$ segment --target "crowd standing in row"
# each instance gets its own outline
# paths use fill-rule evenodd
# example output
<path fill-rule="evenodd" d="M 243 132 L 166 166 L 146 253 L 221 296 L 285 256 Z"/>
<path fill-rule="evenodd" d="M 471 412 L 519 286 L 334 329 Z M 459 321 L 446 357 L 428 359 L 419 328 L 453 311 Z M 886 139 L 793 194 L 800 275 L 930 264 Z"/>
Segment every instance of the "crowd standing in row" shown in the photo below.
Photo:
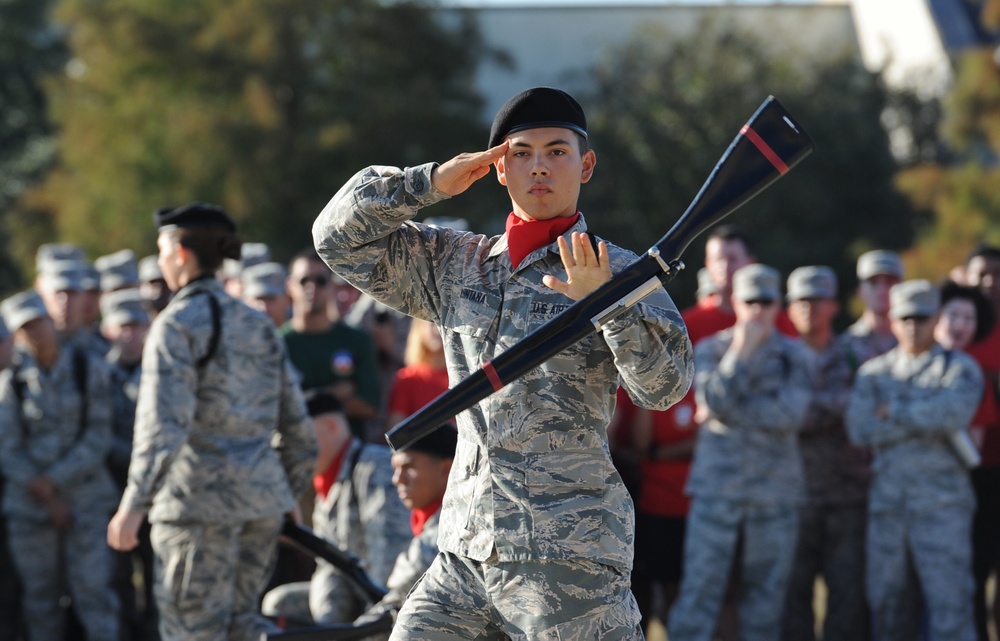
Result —
<path fill-rule="evenodd" d="M 200 203 L 157 211 L 159 256 L 138 261 L 129 249 L 101 257 L 91 266 L 75 245 L 40 247 L 35 286 L 0 303 L 0 451 L 5 545 L 0 550 L 0 640 L 258 638 L 283 626 L 364 621 L 402 609 L 394 638 L 504 637 L 639 638 L 636 623 L 666 618 L 670 639 L 814 639 L 813 585 L 822 576 L 828 594 L 821 639 L 987 639 L 986 579 L 1000 566 L 1000 414 L 998 410 L 1000 249 L 980 246 L 956 273 L 963 283 L 906 282 L 898 255 L 877 249 L 856 263 L 862 316 L 840 337 L 832 331 L 839 291 L 832 269 L 807 265 L 788 274 L 783 311 L 781 275 L 757 261 L 745 233 L 727 226 L 710 233 L 698 304 L 680 314 L 662 292 L 504 390 L 488 403 L 397 454 L 385 447 L 383 433 L 629 262 L 628 252 L 588 238 L 575 196 L 594 170 L 582 109 L 565 93 L 542 88 L 517 95 L 498 113 L 488 151 L 407 170 L 371 167 L 351 180 L 316 221 L 315 245 L 284 266 L 272 261 L 265 244 L 240 243 L 235 224 L 221 209 Z M 328 563 L 296 567 L 260 598 L 275 568 L 275 544 L 282 521 L 304 512 L 317 532 L 362 559 L 373 578 L 391 588 L 383 602 L 372 604 Z M 464 231 L 407 222 L 419 208 L 463 191 L 495 164 L 515 208 L 499 246 Z M 632 560 L 631 502 L 607 456 L 639 463 L 639 475 L 620 464 L 637 506 Z M 540 176 L 560 198 L 558 212 L 520 191 Z M 694 348 L 694 386 L 681 400 L 691 360 L 681 317 Z"/>

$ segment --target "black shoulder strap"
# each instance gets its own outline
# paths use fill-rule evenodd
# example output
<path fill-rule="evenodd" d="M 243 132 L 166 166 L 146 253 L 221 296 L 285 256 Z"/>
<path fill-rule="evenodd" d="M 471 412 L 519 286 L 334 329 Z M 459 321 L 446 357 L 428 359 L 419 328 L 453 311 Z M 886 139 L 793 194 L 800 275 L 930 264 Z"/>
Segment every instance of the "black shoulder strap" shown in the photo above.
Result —
<path fill-rule="evenodd" d="M 199 369 L 203 368 L 214 356 L 216 352 L 221 333 L 221 312 L 220 305 L 216 297 L 210 292 L 204 292 L 209 298 L 212 320 L 212 332 L 206 353 L 199 359 L 196 364 Z"/>
<path fill-rule="evenodd" d="M 89 398 L 90 396 L 87 385 L 88 371 L 87 354 L 84 350 L 78 347 L 73 347 L 73 358 L 74 378 L 80 401 L 78 424 L 76 436 L 77 440 L 81 438 L 86 428 L 89 409 Z"/>
<path fill-rule="evenodd" d="M 356 490 L 356 483 L 353 476 L 356 466 L 365 447 L 365 443 L 362 442 L 352 455 L 349 464 L 349 470 L 348 477 L 351 481 L 350 489 L 351 491 L 351 495 L 350 500 L 351 504 L 357 504 L 359 502 Z"/>

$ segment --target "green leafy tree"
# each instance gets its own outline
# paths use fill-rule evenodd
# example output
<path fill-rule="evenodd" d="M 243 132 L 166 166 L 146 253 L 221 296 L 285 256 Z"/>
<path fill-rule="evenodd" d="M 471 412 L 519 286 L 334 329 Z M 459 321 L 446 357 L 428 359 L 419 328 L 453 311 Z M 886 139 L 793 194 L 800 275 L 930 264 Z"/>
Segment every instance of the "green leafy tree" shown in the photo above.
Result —
<path fill-rule="evenodd" d="M 904 248 L 913 240 L 917 217 L 914 210 L 892 184 L 898 168 L 880 120 L 890 97 L 876 76 L 865 71 L 853 57 L 816 62 L 794 52 L 777 52 L 754 37 L 724 26 L 706 24 L 690 39 L 672 40 L 654 31 L 645 32 L 610 56 L 595 72 L 598 89 L 592 98 L 591 123 L 593 144 L 598 154 L 598 176 L 584 192 L 585 211 L 597 212 L 587 221 L 610 238 L 641 252 L 668 230 L 689 204 L 743 124 L 769 93 L 775 95 L 815 140 L 817 150 L 788 175 L 727 219 L 746 228 L 755 240 L 758 259 L 787 273 L 796 265 L 825 264 L 835 267 L 846 290 L 854 281 L 853 266 L 856 256 L 869 247 Z M 690 268 L 670 287 L 681 305 L 692 303 L 696 268 L 703 263 L 703 243 L 695 242 L 683 258 Z"/>
<path fill-rule="evenodd" d="M 5 215 L 12 204 L 32 185 L 42 178 L 54 159 L 53 127 L 47 111 L 48 104 L 42 86 L 42 78 L 62 67 L 66 60 L 66 51 L 61 32 L 51 27 L 47 17 L 51 2 L 43 0 L 12 0 L 0 3 L 0 130 L 0 293 L 8 292 L 21 284 L 21 274 L 10 252 L 15 248 L 8 245 L 10 239 L 15 237 Z"/>
<path fill-rule="evenodd" d="M 351 174 L 370 163 L 407 165 L 450 157 L 470 140 L 487 136 L 477 118 L 479 98 L 469 89 L 477 61 L 488 55 L 471 23 L 442 24 L 430 5 L 414 2 L 386 4 L 372 0 L 207 0 L 189 4 L 165 0 L 120 0 L 116 2 L 60 0 L 57 17 L 68 26 L 73 56 L 66 73 L 49 91 L 61 129 L 59 168 L 25 202 L 26 209 L 51 211 L 61 236 L 79 241 L 94 253 L 125 247 L 153 251 L 151 212 L 160 206 L 198 200 L 220 203 L 241 222 L 244 239 L 268 242 L 276 256 L 283 259 L 311 243 L 310 224 L 328 199 Z"/>

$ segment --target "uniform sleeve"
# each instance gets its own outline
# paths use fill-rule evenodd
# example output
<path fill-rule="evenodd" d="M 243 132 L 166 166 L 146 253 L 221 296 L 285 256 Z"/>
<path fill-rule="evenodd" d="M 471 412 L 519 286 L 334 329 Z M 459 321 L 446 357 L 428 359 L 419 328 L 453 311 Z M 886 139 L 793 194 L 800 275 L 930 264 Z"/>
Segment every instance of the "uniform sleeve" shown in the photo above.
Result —
<path fill-rule="evenodd" d="M 24 445 L 23 432 L 20 421 L 18 402 L 13 383 L 13 369 L 0 372 L 0 472 L 11 483 L 23 484 L 40 475 L 41 471 L 31 462 Z"/>
<path fill-rule="evenodd" d="M 438 552 L 436 541 L 437 528 L 432 532 L 425 531 L 413 538 L 405 551 L 398 556 L 391 573 L 386 582 L 388 592 L 380 603 L 385 606 L 398 606 L 416 582 L 430 566 Z"/>
<path fill-rule="evenodd" d="M 923 433 L 947 433 L 968 427 L 980 403 L 984 387 L 981 370 L 970 357 L 953 358 L 939 385 L 906 390 L 911 393 L 892 399 L 889 404 L 889 420 L 907 426 L 912 430 Z"/>
<path fill-rule="evenodd" d="M 685 325 L 678 310 L 665 292 L 659 292 L 603 327 L 603 337 L 613 354 L 622 385 L 636 405 L 647 409 L 666 410 L 684 397 L 692 382 L 694 369 L 692 347 Z"/>
<path fill-rule="evenodd" d="M 882 445 L 898 441 L 906 436 L 905 432 L 891 420 L 881 419 L 876 414 L 876 410 L 883 401 L 879 392 L 879 380 L 883 377 L 866 364 L 859 371 L 845 417 L 846 426 L 850 440 L 855 444 L 861 446 Z"/>
<path fill-rule="evenodd" d="M 112 413 L 110 379 L 107 370 L 102 363 L 93 359 L 87 359 L 87 388 L 85 393 L 89 395 L 87 402 L 87 414 L 82 434 L 68 451 L 45 472 L 58 487 L 66 487 L 75 483 L 83 476 L 104 464 L 111 444 L 112 432 Z"/>
<path fill-rule="evenodd" d="M 427 164 L 414 168 L 400 169 L 392 167 L 373 166 L 361 171 L 339 190 L 315 220 L 312 231 L 316 250 L 332 269 L 361 290 L 387 305 L 409 315 L 431 320 L 437 320 L 440 305 L 434 280 L 435 268 L 441 261 L 448 243 L 442 240 L 448 231 L 404 224 L 422 208 L 448 197 L 431 185 L 431 173 L 435 165 Z"/>
<path fill-rule="evenodd" d="M 360 463 L 355 468 L 355 481 L 358 492 L 358 502 L 367 553 L 368 572 L 378 581 L 385 581 L 391 573 L 398 556 L 407 546 L 413 537 L 410 529 L 408 512 L 400 500 L 392 481 L 392 469 L 387 460 L 385 465 L 376 465 L 374 459 L 366 464 Z"/>
<path fill-rule="evenodd" d="M 278 453 L 294 496 L 299 498 L 310 486 L 317 453 L 317 442 L 314 425 L 308 415 L 303 397 L 289 360 L 285 357 L 282 378 L 279 423 L 272 445 Z"/>
<path fill-rule="evenodd" d="M 135 431 L 127 485 L 120 508 L 147 513 L 153 500 L 178 452 L 186 441 L 195 418 L 197 372 L 191 347 L 183 328 L 171 319 L 166 322 L 154 322 L 143 353 L 139 395 L 137 403 Z"/>
<path fill-rule="evenodd" d="M 801 430 L 811 395 L 812 367 L 807 355 L 801 347 L 776 336 L 748 361 L 739 360 L 727 351 L 728 344 L 715 339 L 704 340 L 696 351 L 696 392 L 700 404 L 705 405 L 721 421 L 731 428 L 785 432 Z"/>

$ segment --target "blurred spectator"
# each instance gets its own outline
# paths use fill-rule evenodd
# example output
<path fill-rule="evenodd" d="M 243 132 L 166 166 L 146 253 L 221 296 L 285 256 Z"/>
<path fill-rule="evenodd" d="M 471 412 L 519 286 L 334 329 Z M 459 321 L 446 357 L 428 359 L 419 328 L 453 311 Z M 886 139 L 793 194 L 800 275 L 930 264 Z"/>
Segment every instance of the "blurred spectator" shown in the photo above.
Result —
<path fill-rule="evenodd" d="M 360 623 L 386 612 L 397 613 L 410 589 L 432 563 L 438 552 L 437 541 L 440 512 L 457 444 L 457 429 L 451 424 L 442 426 L 408 446 L 405 451 L 396 452 L 392 455 L 393 481 L 400 499 L 410 512 L 410 525 L 413 537 L 407 549 L 398 556 L 386 584 L 389 593 L 355 622 Z"/>
<path fill-rule="evenodd" d="M 82 325 L 89 333 L 91 337 L 100 339 L 102 357 L 108 346 L 101 338 L 99 330 L 100 316 L 100 300 L 101 294 L 100 275 L 94 265 L 84 260 L 82 264 Z"/>
<path fill-rule="evenodd" d="M 4 477 L 0 467 L 0 641 L 16 641 L 22 637 L 21 624 L 20 583 L 11 558 L 7 538 L 7 525 L 2 509 L 2 499 L 4 487 Z M 13 340 L 0 314 L 0 374 L 10 366 L 13 347 Z"/>
<path fill-rule="evenodd" d="M 890 328 L 889 309 L 889 291 L 891 287 L 900 282 L 903 276 L 902 262 L 897 254 L 887 250 L 872 250 L 861 255 L 856 262 L 856 272 L 858 280 L 857 295 L 864 305 L 863 312 L 856 322 L 850 326 L 840 338 L 852 368 L 856 370 L 866 361 L 895 347 L 896 339 Z"/>
<path fill-rule="evenodd" d="M 265 243 L 247 242 L 241 245 L 240 259 L 225 259 L 219 274 L 225 292 L 236 298 L 243 298 L 243 288 L 242 273 L 247 268 L 271 261 L 270 249 Z"/>
<path fill-rule="evenodd" d="M 264 313 L 269 317 L 276 328 L 285 324 L 289 319 L 291 302 L 286 292 L 286 283 L 287 275 L 284 267 L 278 263 L 269 262 L 258 264 L 248 267 L 242 271 L 242 299 L 247 305 Z"/>
<path fill-rule="evenodd" d="M 54 325 L 37 293 L 29 290 L 6 299 L 0 306 L 6 325 L 14 331 L 18 350 L 14 366 L 0 374 L 0 469 L 5 477 L 3 508 L 7 521 L 9 546 L 23 587 L 23 612 L 25 629 L 31 641 L 65 641 L 66 613 L 59 602 L 69 593 L 74 613 L 91 641 L 119 641 L 119 603 L 109 586 L 113 556 L 104 541 L 104 529 L 117 495 L 105 463 L 111 435 L 110 389 L 105 369 L 97 357 L 76 345 L 60 345 Z"/>
<path fill-rule="evenodd" d="M 397 372 L 389 391 L 388 402 L 387 428 L 391 428 L 418 411 L 449 388 L 449 379 L 445 361 L 443 342 L 438 328 L 431 322 L 420 319 L 412 319 L 404 357 L 406 366 Z"/>
<path fill-rule="evenodd" d="M 295 256 L 290 266 L 286 289 L 292 301 L 292 318 L 279 330 L 288 348 L 288 355 L 300 376 L 300 384 L 303 390 L 322 388 L 338 397 L 350 422 L 353 434 L 363 438 L 365 432 L 365 423 L 376 416 L 380 401 L 375 354 L 372 339 L 366 332 L 350 327 L 338 316 L 330 314 L 338 307 L 332 303 L 335 292 L 332 272 L 311 248 Z"/>
<path fill-rule="evenodd" d="M 964 435 L 982 394 L 982 376 L 975 362 L 962 352 L 944 349 L 934 341 L 934 328 L 939 308 L 939 294 L 930 282 L 918 280 L 896 284 L 890 291 L 891 328 L 899 346 L 861 366 L 845 420 L 853 442 L 874 448 L 874 477 L 870 498 L 866 550 L 867 594 L 874 625 L 874 637 L 880 641 L 909 640 L 908 631 L 919 617 L 917 606 L 919 595 L 927 606 L 930 639 L 974 641 L 971 529 L 975 498 L 961 450 L 955 447 L 955 435 Z"/>
<path fill-rule="evenodd" d="M 111 292 L 123 289 L 138 288 L 139 282 L 138 267 L 135 254 L 131 249 L 124 249 L 117 252 L 97 258 L 94 265 L 100 275 L 100 288 L 102 292 Z"/>
<path fill-rule="evenodd" d="M 167 306 L 172 294 L 164 279 L 158 264 L 158 259 L 156 255 L 145 257 L 139 261 L 138 267 L 139 283 L 139 290 L 150 316 L 151 321 Z"/>
<path fill-rule="evenodd" d="M 391 452 L 387 446 L 363 443 L 360 439 L 352 437 L 340 401 L 328 392 L 317 390 L 309 394 L 308 407 L 314 423 L 319 444 L 314 480 L 317 496 L 313 516 L 313 527 L 317 534 L 364 561 L 366 570 L 375 581 L 385 583 L 399 554 L 405 550 L 412 537 L 406 510 L 392 483 Z M 319 623 L 347 623 L 358 617 L 371 605 L 333 565 L 320 559 L 310 583 L 293 583 L 280 586 L 265 594 L 262 610 L 265 615 L 302 624 Z"/>
<path fill-rule="evenodd" d="M 105 359 L 111 382 L 112 414 L 112 439 L 107 461 L 120 497 L 126 486 L 133 441 L 133 428 L 140 381 L 142 351 L 149 328 L 149 317 L 138 289 L 114 289 L 103 295 L 101 302 L 102 318 L 102 333 L 112 346 Z M 147 523 L 140 533 L 138 551 L 116 552 L 113 584 L 120 600 L 122 611 L 122 641 L 133 639 L 155 639 L 157 635 L 157 623 L 152 589 L 153 581 L 153 556 Z M 133 579 L 134 567 L 142 568 L 139 574 L 142 580 L 144 608 L 140 610 Z"/>
<path fill-rule="evenodd" d="M 712 640 L 731 568 L 740 573 L 740 625 L 745 639 L 779 638 L 788 581 L 794 557 L 799 505 L 806 493 L 796 435 L 801 428 L 810 397 L 811 373 L 809 357 L 802 345 L 775 331 L 780 299 L 780 277 L 774 269 L 754 264 L 742 267 L 733 274 L 733 305 L 737 320 L 735 326 L 702 341 L 695 349 L 697 412 L 705 417 L 700 429 L 688 489 L 693 500 L 687 525 L 682 588 L 668 620 L 670 641 Z M 733 564 L 741 547 L 739 566 Z"/>
<path fill-rule="evenodd" d="M 973 471 L 972 477 L 977 499 L 977 507 L 973 529 L 974 553 L 973 559 L 976 584 L 975 608 L 978 634 L 981 641 L 985 641 L 988 620 L 1000 630 L 1000 591 L 995 591 L 993 603 L 986 603 L 986 585 L 990 576 L 1000 578 L 1000 505 L 1000 323 L 995 323 L 988 333 L 967 346 L 966 350 L 980 365 L 985 380 L 986 392 L 979 410 L 973 420 L 972 435 L 979 445 L 981 456 L 981 466 Z M 981 244 L 971 251 L 965 263 L 965 277 L 967 284 L 978 289 L 991 304 L 994 318 L 1000 319 L 1000 247 Z"/>
<path fill-rule="evenodd" d="M 839 310 L 836 275 L 828 266 L 810 266 L 797 268 L 788 276 L 787 293 L 789 315 L 814 361 L 814 374 L 811 397 L 799 442 L 806 482 L 806 503 L 800 510 L 797 550 L 786 601 L 783 636 L 786 641 L 810 641 L 815 639 L 814 585 L 817 578 L 822 575 L 826 588 L 822 637 L 823 641 L 862 641 L 868 634 L 868 618 L 864 592 L 864 545 L 870 473 L 866 454 L 849 444 L 844 424 L 844 414 L 851 395 L 853 372 L 833 329 L 833 321 Z"/>

